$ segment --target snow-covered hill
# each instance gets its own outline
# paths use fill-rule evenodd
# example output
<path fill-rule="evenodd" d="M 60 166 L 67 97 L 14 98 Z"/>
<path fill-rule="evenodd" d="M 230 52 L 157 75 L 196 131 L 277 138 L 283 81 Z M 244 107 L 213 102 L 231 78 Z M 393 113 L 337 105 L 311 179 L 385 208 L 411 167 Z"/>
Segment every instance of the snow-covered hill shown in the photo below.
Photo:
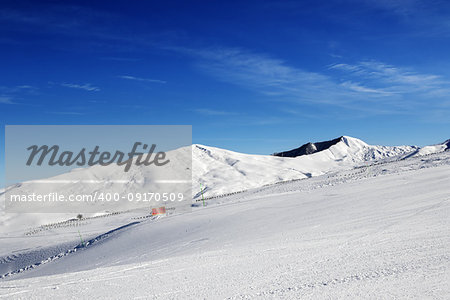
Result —
<path fill-rule="evenodd" d="M 312 177 L 335 172 L 373 163 L 380 160 L 402 158 L 421 152 L 428 153 L 439 151 L 445 147 L 429 146 L 435 148 L 420 148 L 413 146 L 400 146 L 394 147 L 369 145 L 359 139 L 343 136 L 330 146 L 324 150 L 294 158 L 269 155 L 257 155 L 245 154 L 203 145 L 192 145 L 192 194 L 195 201 L 201 197 L 201 185 L 204 189 L 204 197 L 209 197 L 247 190 L 279 182 Z M 155 169 L 150 169 L 143 167 L 134 167 L 128 173 L 122 172 L 121 167 L 113 165 L 106 167 L 95 166 L 85 169 L 79 169 L 51 178 L 68 183 L 57 185 L 52 191 L 66 193 L 90 194 L 100 189 L 98 184 L 90 185 L 78 180 L 80 178 L 87 180 L 101 180 L 105 182 L 100 188 L 106 191 L 124 194 L 133 189 L 146 190 L 154 190 L 152 178 L 160 178 L 162 174 L 154 175 Z M 7 214 L 0 210 L 0 232 L 7 232 L 21 226 L 31 227 L 53 222 L 63 221 L 75 217 L 75 213 L 53 214 L 29 214 L 25 215 L 15 214 Z M 191 154 L 185 147 L 174 151 L 169 154 L 177 169 L 163 169 L 164 178 L 177 179 L 182 170 L 188 167 L 185 162 L 190 160 L 185 156 Z M 38 192 L 41 185 L 37 185 L 33 182 L 26 182 L 8 189 L 29 193 L 33 191 Z M 126 206 L 115 205 L 113 209 L 106 207 L 96 213 L 103 213 L 107 211 L 122 211 L 130 208 Z M 124 186 L 124 182 L 131 183 Z M 161 168 L 156 170 L 161 173 Z"/>
<path fill-rule="evenodd" d="M 445 151 L 450 150 L 450 140 L 448 140 L 443 143 L 434 145 L 427 146 L 420 148 L 416 151 L 412 154 L 414 155 L 419 156 L 427 155 L 435 153 L 437 153 Z"/>
<path fill-rule="evenodd" d="M 389 161 L 351 170 L 344 170 L 326 175 L 253 189 L 243 193 L 222 197 L 209 201 L 207 207 L 195 207 L 192 213 L 170 216 L 157 219 L 141 218 L 132 213 L 102 218 L 80 221 L 78 226 L 63 226 L 51 228 L 30 236 L 18 231 L 13 235 L 0 237 L 0 269 L 9 275 L 0 280 L 0 296 L 10 299 L 39 298 L 66 298 L 71 297 L 95 299 L 128 298 L 179 299 L 234 299 L 267 298 L 273 299 L 386 298 L 448 299 L 450 274 L 449 237 L 450 187 L 447 183 L 450 176 L 450 151 Z"/>
<path fill-rule="evenodd" d="M 294 158 L 264 155 L 249 155 L 212 147 L 193 145 L 193 182 L 194 198 L 198 197 L 200 188 L 199 183 L 206 187 L 205 196 L 211 196 L 254 188 L 260 186 L 288 180 L 306 178 L 340 170 L 352 168 L 359 165 L 387 158 L 412 153 L 420 148 L 413 146 L 400 146 L 396 147 L 380 146 L 371 146 L 360 140 L 352 137 L 342 136 L 338 142 L 326 149 L 312 154 L 299 156 Z"/>

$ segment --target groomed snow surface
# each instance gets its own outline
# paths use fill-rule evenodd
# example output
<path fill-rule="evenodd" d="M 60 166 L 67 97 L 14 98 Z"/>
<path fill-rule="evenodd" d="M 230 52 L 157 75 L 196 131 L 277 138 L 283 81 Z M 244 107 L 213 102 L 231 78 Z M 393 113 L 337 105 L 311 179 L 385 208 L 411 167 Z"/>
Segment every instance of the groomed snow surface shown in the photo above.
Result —
<path fill-rule="evenodd" d="M 338 152 L 321 154 L 322 156 L 335 155 L 337 167 L 312 177 L 307 176 L 289 181 L 248 188 L 243 192 L 208 200 L 206 208 L 196 204 L 191 213 L 156 218 L 137 211 L 29 228 L 16 223 L 14 230 L 0 232 L 0 298 L 15 299 L 49 298 L 106 299 L 242 299 L 253 298 L 288 299 L 309 298 L 320 299 L 367 298 L 374 299 L 413 298 L 450 299 L 450 157 L 450 152 L 435 148 L 422 153 L 417 149 L 402 152 L 398 155 L 367 159 L 367 150 L 358 152 L 353 145 L 350 156 L 339 157 Z M 367 161 L 355 161 L 355 166 L 344 168 L 339 162 L 364 156 Z M 220 155 L 210 147 L 201 153 L 211 157 Z M 242 159 L 235 156 L 229 165 L 238 166 Z"/>

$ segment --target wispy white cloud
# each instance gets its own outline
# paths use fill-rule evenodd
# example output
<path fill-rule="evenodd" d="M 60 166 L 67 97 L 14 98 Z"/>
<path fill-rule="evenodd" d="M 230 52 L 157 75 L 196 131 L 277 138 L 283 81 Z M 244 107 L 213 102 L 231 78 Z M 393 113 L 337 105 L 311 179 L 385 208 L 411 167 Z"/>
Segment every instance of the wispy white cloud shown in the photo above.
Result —
<path fill-rule="evenodd" d="M 45 113 L 49 114 L 64 115 L 70 115 L 77 116 L 84 115 L 86 114 L 81 112 L 65 111 L 49 111 Z"/>
<path fill-rule="evenodd" d="M 338 54 L 332 53 L 330 53 L 329 56 L 331 56 L 333 58 L 343 58 L 343 56 Z"/>
<path fill-rule="evenodd" d="M 18 85 L 16 86 L 0 86 L 0 90 L 2 93 L 9 94 L 28 93 L 33 93 L 37 91 L 37 88 L 33 86 L 29 85 Z"/>
<path fill-rule="evenodd" d="M 350 81 L 346 81 L 340 84 L 347 89 L 357 92 L 365 93 L 376 94 L 380 95 L 387 96 L 394 94 L 393 92 L 386 91 L 382 89 L 379 89 L 366 87 L 358 83 L 357 83 Z"/>
<path fill-rule="evenodd" d="M 177 48 L 177 50 L 196 57 L 198 61 L 198 66 L 213 76 L 225 81 L 251 89 L 280 101 L 289 101 L 309 103 L 329 104 L 348 107 L 353 102 L 353 109 L 358 109 L 360 104 L 385 96 L 390 96 L 390 100 L 394 102 L 398 98 L 394 91 L 387 90 L 382 87 L 371 87 L 353 80 L 342 81 L 321 73 L 311 72 L 298 67 L 291 66 L 282 60 L 236 48 L 221 48 L 194 50 L 193 49 Z M 344 69 L 350 72 L 360 72 L 360 67 L 347 64 L 332 65 L 331 68 L 336 68 Z"/>
<path fill-rule="evenodd" d="M 225 116 L 238 115 L 238 113 L 229 111 L 217 110 L 205 108 L 200 108 L 198 109 L 194 109 L 193 111 L 199 114 L 210 116 Z"/>
<path fill-rule="evenodd" d="M 357 78 L 373 85 L 382 86 L 384 89 L 368 88 L 366 90 L 367 92 L 374 91 L 385 93 L 405 94 L 418 93 L 435 93 L 441 89 L 446 88 L 450 82 L 440 76 L 431 74 L 423 74 L 410 70 L 376 61 L 363 61 L 356 64 L 346 64 L 342 63 L 329 66 L 329 68 L 342 71 L 351 77 Z M 354 84 L 347 84 L 348 87 L 354 87 Z"/>
<path fill-rule="evenodd" d="M 61 83 L 61 86 L 70 88 L 86 90 L 87 91 L 100 91 L 100 88 L 97 87 L 92 85 L 89 83 L 84 84 L 66 83 Z"/>
<path fill-rule="evenodd" d="M 206 72 L 221 80 L 247 88 L 254 90 L 265 95 L 280 98 L 286 98 L 297 101 L 307 101 L 325 103 L 336 103 L 339 101 L 347 102 L 348 100 L 342 96 L 344 88 L 334 82 L 324 75 L 318 73 L 306 71 L 302 69 L 290 66 L 284 61 L 264 55 L 254 53 L 237 48 L 223 48 L 196 49 L 180 48 L 170 48 L 173 50 L 193 56 L 197 62 L 197 66 Z"/>
<path fill-rule="evenodd" d="M 119 107 L 129 109 L 137 109 L 141 110 L 146 108 L 145 107 L 144 105 L 136 104 L 128 104 L 124 105 L 119 105 Z"/>
<path fill-rule="evenodd" d="M 10 97 L 4 96 L 0 96 L 0 104 L 15 104 L 12 100 L 12 98 Z"/>
<path fill-rule="evenodd" d="M 23 101 L 24 99 L 28 99 L 38 94 L 38 88 L 30 85 L 17 85 L 15 86 L 0 86 L 0 104 L 9 104 L 32 105 L 36 105 L 35 103 L 33 104 L 28 101 Z"/>
<path fill-rule="evenodd" d="M 444 95 L 449 82 L 441 76 L 430 74 L 424 74 L 405 67 L 399 67 L 372 60 L 355 63 L 341 63 L 328 66 L 328 70 L 321 73 L 308 71 L 303 68 L 292 65 L 283 60 L 237 48 L 216 47 L 199 49 L 173 47 L 169 49 L 190 56 L 194 58 L 199 68 L 222 81 L 243 87 L 264 95 L 269 99 L 290 103 L 320 105 L 324 106 L 333 105 L 347 111 L 357 111 L 363 114 L 403 114 L 418 113 L 418 107 L 424 108 L 424 103 L 437 105 L 440 100 L 433 99 L 437 95 Z"/>
<path fill-rule="evenodd" d="M 145 82 L 154 83 L 159 83 L 163 84 L 167 83 L 166 81 L 157 79 L 144 78 L 132 76 L 126 75 L 120 75 L 122 76 L 117 76 L 120 78 L 130 80 Z"/>
<path fill-rule="evenodd" d="M 102 57 L 99 59 L 112 61 L 127 62 L 136 62 L 140 60 L 139 58 L 123 57 Z"/>
<path fill-rule="evenodd" d="M 363 0 L 363 2 L 379 8 L 385 9 L 394 13 L 404 16 L 408 16 L 417 13 L 418 9 L 424 8 L 423 3 L 423 1 L 417 0 L 398 0 L 394 1 L 390 0 Z"/>
<path fill-rule="evenodd" d="M 354 65 L 347 64 L 343 63 L 339 63 L 337 64 L 333 64 L 329 66 L 329 69 L 338 69 L 342 70 L 356 73 L 360 71 L 361 70 L 358 66 Z"/>
<path fill-rule="evenodd" d="M 16 87 L 19 89 L 24 89 L 28 90 L 30 89 L 34 89 L 34 87 L 29 85 L 20 85 Z"/>
<path fill-rule="evenodd" d="M 398 18 L 398 20 L 405 28 L 409 28 L 409 31 L 404 33 L 403 36 L 423 37 L 427 38 L 434 37 L 441 37 L 448 38 L 450 35 L 450 26 L 449 17 L 450 5 L 449 1 L 443 0 L 357 0 L 345 0 L 348 1 L 353 2 L 357 5 L 365 4 L 370 9 L 381 10 Z"/>

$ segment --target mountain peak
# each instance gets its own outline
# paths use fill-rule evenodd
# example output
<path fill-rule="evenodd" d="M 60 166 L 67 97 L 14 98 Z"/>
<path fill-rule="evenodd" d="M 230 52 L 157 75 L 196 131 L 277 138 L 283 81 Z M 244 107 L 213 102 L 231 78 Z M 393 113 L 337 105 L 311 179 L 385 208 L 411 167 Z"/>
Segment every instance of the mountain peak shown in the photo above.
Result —
<path fill-rule="evenodd" d="M 295 157 L 312 154 L 318 152 L 325 150 L 336 144 L 340 142 L 344 142 L 348 145 L 352 142 L 353 138 L 348 137 L 342 136 L 332 140 L 314 143 L 310 142 L 307 143 L 298 148 L 287 151 L 272 154 L 275 156 L 286 157 Z"/>
<path fill-rule="evenodd" d="M 341 141 L 345 143 L 347 146 L 352 148 L 355 147 L 361 148 L 362 147 L 368 147 L 369 145 L 363 141 L 357 138 L 352 137 L 348 136 L 341 136 Z"/>
<path fill-rule="evenodd" d="M 450 139 L 446 140 L 443 144 L 444 146 L 445 144 L 447 148 L 446 149 L 446 150 L 450 150 Z"/>
<path fill-rule="evenodd" d="M 296 158 L 296 157 L 313 154 L 320 152 L 321 158 L 319 159 L 327 159 L 331 157 L 338 160 L 347 160 L 355 162 L 367 161 L 371 161 L 409 153 L 413 151 L 417 151 L 419 148 L 415 146 L 378 146 L 370 145 L 357 138 L 346 136 L 342 136 L 340 137 L 329 141 L 305 144 L 298 148 L 283 152 L 272 154 L 276 156 Z M 434 148 L 426 150 L 435 152 Z M 448 145 L 444 147 L 448 149 Z"/>

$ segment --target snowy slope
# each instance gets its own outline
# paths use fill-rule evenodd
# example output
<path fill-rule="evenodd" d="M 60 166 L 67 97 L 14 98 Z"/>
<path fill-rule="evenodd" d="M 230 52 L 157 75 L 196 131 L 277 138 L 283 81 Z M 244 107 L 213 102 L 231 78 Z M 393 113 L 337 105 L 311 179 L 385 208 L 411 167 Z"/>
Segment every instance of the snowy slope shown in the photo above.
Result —
<path fill-rule="evenodd" d="M 321 175 L 333 171 L 352 168 L 358 165 L 378 160 L 410 153 L 418 149 L 417 147 L 409 146 L 390 147 L 384 146 L 371 146 L 358 139 L 345 136 L 337 143 L 325 150 L 308 155 L 299 156 L 294 158 L 263 155 L 249 155 L 207 146 L 193 145 L 193 191 L 195 196 L 199 197 L 199 183 L 206 187 L 205 196 L 213 196 L 243 190 L 277 182 L 311 177 Z"/>
<path fill-rule="evenodd" d="M 422 147 L 423 148 L 418 149 L 415 155 L 421 156 L 436 153 L 442 152 L 450 149 L 450 140 L 447 140 L 446 142 L 439 144 Z"/>
<path fill-rule="evenodd" d="M 371 146 L 358 139 L 344 136 L 337 143 L 325 150 L 308 155 L 293 158 L 268 155 L 253 155 L 240 153 L 208 146 L 192 145 L 192 194 L 195 200 L 201 198 L 200 185 L 204 188 L 204 196 L 208 197 L 246 190 L 282 181 L 307 178 L 346 169 L 378 160 L 416 152 L 418 147 L 404 146 L 397 147 Z M 152 178 L 160 178 L 161 174 L 155 175 L 155 172 L 163 172 L 163 178 L 177 179 L 182 170 L 190 166 L 186 166 L 186 155 L 190 155 L 190 151 L 183 149 L 171 151 L 168 155 L 177 169 L 156 169 L 140 167 L 133 167 L 126 173 L 122 171 L 123 167 L 113 165 L 106 167 L 96 166 L 84 169 L 78 169 L 49 179 L 62 181 L 67 183 L 59 184 L 52 188 L 52 192 L 82 194 L 92 194 L 96 191 L 102 190 L 123 195 L 133 190 L 150 191 L 155 190 L 152 182 Z M 77 213 L 27 214 L 10 214 L 0 211 L 0 232 L 6 233 L 16 229 L 34 227 L 43 224 L 67 220 L 75 217 Z M 13 192 L 24 193 L 39 192 L 42 185 L 37 185 L 33 182 L 26 182 L 17 186 L 9 187 Z M 106 207 L 97 213 L 111 211 L 123 211 L 129 208 L 126 202 L 123 207 L 119 204 L 114 204 L 113 209 Z M 95 181 L 100 180 L 104 181 L 104 185 L 90 184 L 79 181 L 80 178 Z M 124 186 L 123 182 L 131 183 Z M 89 217 L 94 214 L 84 214 Z M 0 200 L 4 201 L 4 196 Z"/>
<path fill-rule="evenodd" d="M 450 152 L 446 151 L 425 157 L 417 157 L 301 180 L 254 189 L 245 193 L 220 198 L 210 202 L 208 208 L 198 207 L 192 213 L 136 222 L 131 215 L 127 223 L 124 214 L 118 229 L 107 234 L 85 247 L 1 280 L 0 298 L 47 298 L 51 297 L 104 298 L 208 299 L 279 298 L 295 299 L 304 298 L 425 298 L 448 299 L 450 295 L 448 283 L 450 279 L 450 238 L 448 234 L 450 206 Z M 48 236 L 22 237 L 24 247 L 48 241 Z M 61 228 L 53 232 L 69 250 L 68 233 L 73 229 Z M 85 224 L 78 227 L 82 233 L 102 226 Z M 11 261 L 20 260 L 21 256 L 19 251 L 5 259 Z M 13 238 L 19 243 L 20 235 Z"/>
<path fill-rule="evenodd" d="M 137 192 L 160 191 L 161 184 L 155 180 L 165 179 L 172 180 L 191 180 L 191 172 L 184 171 L 192 168 L 190 146 L 167 152 L 167 157 L 171 162 L 171 166 L 156 167 L 152 165 L 148 167 L 133 167 L 127 172 L 123 171 L 124 167 L 113 164 L 106 167 L 97 165 L 89 168 L 78 168 L 66 173 L 45 179 L 56 183 L 43 184 L 33 181 L 29 181 L 7 187 L 7 191 L 13 194 L 30 194 L 34 193 L 44 195 L 50 192 L 68 195 L 92 195 L 97 192 L 116 193 L 123 196 L 131 192 Z M 39 212 L 35 210 L 29 210 L 37 213 L 8 213 L 3 209 L 5 201 L 5 195 L 0 192 L 0 204 L 2 208 L 0 212 L 0 234 L 7 234 L 14 231 L 75 218 L 80 211 L 68 212 L 60 212 L 63 207 L 73 204 L 72 202 L 64 203 L 64 206 L 57 202 L 46 204 L 46 208 L 53 206 L 60 209 L 59 211 L 47 213 L 49 209 L 44 212 Z M 147 203 L 142 202 L 131 205 L 127 199 L 121 199 L 117 202 L 109 202 L 97 203 L 87 214 L 82 211 L 84 216 L 95 216 L 99 214 L 124 211 L 142 206 L 148 207 Z M 181 189 L 189 197 L 191 193 L 191 187 L 187 181 L 187 184 L 175 183 L 177 187 L 177 194 Z M 174 191 L 167 183 L 164 188 Z M 86 206 L 92 205 L 87 202 Z M 32 204 L 41 204 L 37 202 Z"/>

